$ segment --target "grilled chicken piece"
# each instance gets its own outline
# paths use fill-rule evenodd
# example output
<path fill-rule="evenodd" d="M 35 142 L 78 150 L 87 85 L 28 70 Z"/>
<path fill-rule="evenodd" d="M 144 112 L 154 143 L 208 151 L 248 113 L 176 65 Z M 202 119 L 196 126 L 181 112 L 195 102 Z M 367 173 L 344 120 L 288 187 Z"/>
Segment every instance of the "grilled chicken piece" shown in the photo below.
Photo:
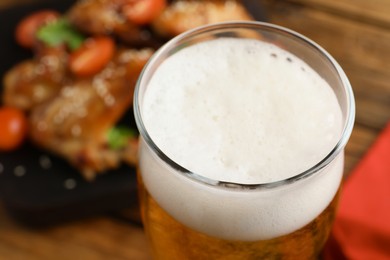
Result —
<path fill-rule="evenodd" d="M 110 149 L 107 140 L 108 132 L 128 109 L 132 102 L 135 83 L 144 65 L 152 54 L 151 48 L 141 50 L 122 50 L 118 52 L 110 63 L 98 74 L 91 78 L 85 79 L 78 79 L 68 85 L 63 87 L 60 93 L 52 99 L 37 107 L 32 111 L 30 119 L 31 127 L 31 138 L 36 144 L 53 152 L 65 158 L 74 166 L 79 169 L 87 180 L 93 180 L 96 174 L 117 167 L 123 159 L 134 165 L 136 159 L 137 145 L 136 139 L 130 141 L 126 148 L 119 150 Z"/>
<path fill-rule="evenodd" d="M 122 11 L 123 6 L 129 1 L 127 0 L 83 0 L 78 2 L 67 12 L 67 17 L 71 23 L 75 25 L 75 27 L 84 32 L 91 35 L 113 35 L 117 36 L 125 42 L 137 46 L 154 46 L 153 42 L 151 39 L 151 33 L 146 28 L 138 26 L 128 21 L 123 14 Z"/>
<path fill-rule="evenodd" d="M 108 34 L 117 36 L 127 43 L 135 45 L 146 45 L 158 47 L 160 43 L 158 38 L 170 38 L 195 27 L 212 23 L 233 20 L 253 20 L 253 19 L 242 4 L 233 0 L 219 1 L 182 0 L 173 2 L 166 7 L 160 16 L 156 18 L 152 24 L 152 32 L 157 33 L 159 37 L 152 37 L 151 32 L 147 27 L 140 27 L 128 21 L 124 16 L 122 11 L 123 7 L 130 0 L 84 0 L 75 4 L 71 10 L 67 14 L 69 20 L 79 29 L 89 34 Z"/>
<path fill-rule="evenodd" d="M 172 3 L 169 7 L 165 9 L 159 17 L 153 22 L 152 26 L 155 32 L 165 37 L 172 37 L 191 29 L 200 26 L 213 23 L 220 22 L 238 20 L 254 20 L 251 16 L 239 2 L 231 0 L 223 1 L 198 1 L 194 0 L 190 1 L 184 1 L 180 0 Z"/>
<path fill-rule="evenodd" d="M 41 48 L 34 59 L 25 61 L 15 66 L 6 73 L 3 84 L 3 104 L 10 106 L 17 107 L 24 110 L 29 111 L 35 106 L 49 99 L 57 94 L 65 83 L 64 80 L 67 73 L 67 65 L 68 55 L 64 47 L 56 47 L 54 48 Z"/>

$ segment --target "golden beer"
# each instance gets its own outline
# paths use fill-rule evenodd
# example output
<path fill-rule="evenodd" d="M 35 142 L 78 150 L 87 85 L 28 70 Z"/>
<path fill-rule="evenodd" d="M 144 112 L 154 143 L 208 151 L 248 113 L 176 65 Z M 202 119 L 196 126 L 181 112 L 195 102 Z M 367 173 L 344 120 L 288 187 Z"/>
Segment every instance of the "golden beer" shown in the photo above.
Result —
<path fill-rule="evenodd" d="M 249 242 L 243 241 L 231 241 L 220 239 L 203 234 L 185 226 L 173 218 L 165 211 L 161 208 L 145 188 L 140 175 L 138 175 L 138 185 L 142 219 L 145 231 L 150 243 L 153 258 L 157 259 L 238 259 L 316 259 L 319 255 L 328 237 L 335 214 L 338 200 L 338 193 L 329 205 L 318 217 L 302 228 L 290 234 L 268 240 L 253 241 Z"/>
<path fill-rule="evenodd" d="M 205 26 L 178 36 L 157 51 L 143 71 L 137 85 L 134 97 L 135 118 L 141 135 L 140 142 L 138 171 L 139 197 L 143 222 L 154 259 L 317 259 L 328 237 L 334 217 L 343 173 L 344 147 L 351 133 L 354 120 L 354 101 L 351 87 L 342 69 L 322 48 L 299 34 L 278 26 L 256 22 L 231 22 Z"/>

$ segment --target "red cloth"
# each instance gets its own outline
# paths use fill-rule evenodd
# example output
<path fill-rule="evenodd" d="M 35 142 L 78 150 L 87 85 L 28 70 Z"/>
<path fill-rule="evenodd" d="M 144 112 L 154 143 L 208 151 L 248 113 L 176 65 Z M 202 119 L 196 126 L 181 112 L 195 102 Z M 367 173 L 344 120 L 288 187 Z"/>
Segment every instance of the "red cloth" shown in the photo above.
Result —
<path fill-rule="evenodd" d="M 390 259 L 390 121 L 387 126 L 380 135 L 377 140 L 351 174 L 344 184 L 341 195 L 339 207 L 330 238 L 325 248 L 323 256 L 324 260 L 352 259 L 355 260 L 372 260 Z"/>

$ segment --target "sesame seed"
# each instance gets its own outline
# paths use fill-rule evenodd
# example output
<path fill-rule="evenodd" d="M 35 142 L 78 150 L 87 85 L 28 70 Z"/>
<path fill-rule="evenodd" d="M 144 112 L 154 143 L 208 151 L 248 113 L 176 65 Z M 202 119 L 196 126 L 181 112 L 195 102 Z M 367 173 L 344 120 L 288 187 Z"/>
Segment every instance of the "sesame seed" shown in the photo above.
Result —
<path fill-rule="evenodd" d="M 106 105 L 107 106 L 113 106 L 115 103 L 115 98 L 111 95 L 106 95 L 108 96 L 104 97 L 104 101 Z"/>
<path fill-rule="evenodd" d="M 80 136 L 82 130 L 80 126 L 78 125 L 74 125 L 73 127 L 72 125 L 71 131 L 73 136 L 78 137 L 76 136 Z"/>
<path fill-rule="evenodd" d="M 47 123 L 44 121 L 40 121 L 39 123 L 38 121 L 37 127 L 39 131 L 43 131 L 47 130 Z"/>

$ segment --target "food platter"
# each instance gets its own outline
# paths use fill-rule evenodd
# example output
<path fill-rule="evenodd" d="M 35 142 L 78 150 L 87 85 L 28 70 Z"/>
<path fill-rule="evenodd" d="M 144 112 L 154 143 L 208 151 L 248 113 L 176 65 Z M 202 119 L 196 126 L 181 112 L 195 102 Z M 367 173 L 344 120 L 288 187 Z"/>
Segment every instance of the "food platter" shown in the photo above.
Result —
<path fill-rule="evenodd" d="M 83 179 L 79 173 L 64 160 L 36 147 L 27 141 L 22 147 L 12 152 L 0 152 L 0 199 L 10 214 L 22 223 L 35 226 L 54 224 L 60 222 L 122 209 L 132 206 L 136 201 L 136 178 L 135 169 L 125 165 L 98 176 L 92 183 Z M 48 1 L 15 7 L 0 11 L 0 22 L 1 42 L 0 55 L 1 59 L 0 66 L 0 76 L 2 77 L 7 70 L 15 64 L 32 56 L 31 51 L 19 47 L 14 40 L 14 32 L 16 24 L 26 15 L 35 11 L 45 9 L 52 9 L 62 12 L 68 9 L 74 1 L 66 0 L 62 1 Z M 123 124 L 135 126 L 132 110 L 128 112 L 122 120 Z"/>
<path fill-rule="evenodd" d="M 10 214 L 22 223 L 35 226 L 53 224 L 82 217 L 91 216 L 107 212 L 117 211 L 134 205 L 137 201 L 136 190 L 136 175 L 135 168 L 122 164 L 119 168 L 100 174 L 92 181 L 86 181 L 75 168 L 63 159 L 41 149 L 27 141 L 23 146 L 12 152 L 0 152 L 0 199 Z M 6 71 L 21 61 L 33 57 L 31 50 L 24 49 L 16 43 L 14 35 L 16 26 L 21 19 L 35 11 L 50 9 L 63 13 L 71 7 L 75 0 L 65 0 L 57 2 L 48 1 L 13 7 L 0 11 L 0 22 L 1 42 L 0 55 L 2 59 L 0 63 L 0 75 L 2 79 Z M 255 0 L 246 0 L 242 2 L 255 20 L 264 20 L 261 5 Z M 121 124 L 135 128 L 135 123 L 132 110 L 130 108 L 120 121 Z M 0 86 L 0 93 L 2 93 L 3 84 Z"/>

